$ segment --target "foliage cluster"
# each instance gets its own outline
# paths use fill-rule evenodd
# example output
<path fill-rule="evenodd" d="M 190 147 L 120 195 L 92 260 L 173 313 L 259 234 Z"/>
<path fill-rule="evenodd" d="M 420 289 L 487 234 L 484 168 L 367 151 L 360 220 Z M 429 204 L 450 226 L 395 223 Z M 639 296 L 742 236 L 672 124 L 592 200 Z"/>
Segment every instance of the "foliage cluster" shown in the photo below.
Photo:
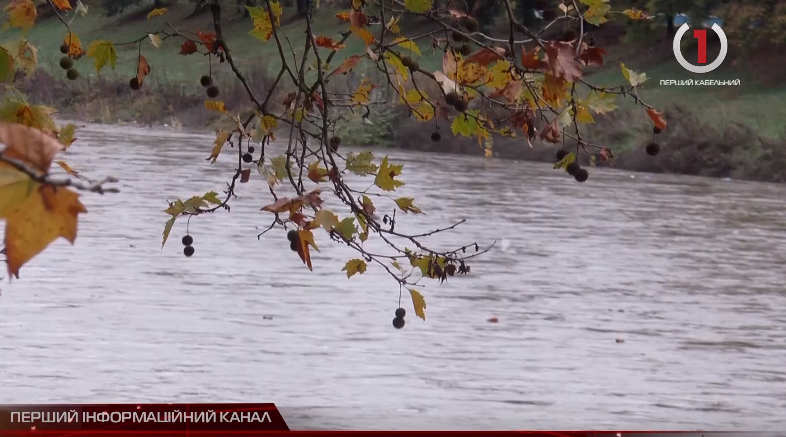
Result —
<path fill-rule="evenodd" d="M 445 250 L 433 249 L 427 241 L 431 235 L 452 230 L 463 221 L 417 235 L 400 232 L 399 220 L 410 214 L 423 214 L 414 198 L 396 194 L 403 185 L 404 166 L 369 152 L 345 151 L 336 129 L 356 113 L 368 115 L 380 102 L 374 90 L 389 85 L 401 107 L 415 119 L 433 126 L 432 140 L 441 142 L 448 133 L 473 139 L 491 157 L 493 137 L 521 138 L 522 146 L 534 147 L 534 143 L 563 144 L 553 166 L 583 183 L 590 173 L 579 165 L 579 155 L 598 151 L 602 162 L 614 158 L 610 148 L 588 140 L 581 127 L 616 109 L 616 98 L 631 98 L 652 120 L 653 137 L 667 126 L 663 113 L 641 100 L 638 89 L 648 76 L 619 65 L 627 83 L 614 87 L 598 87 L 585 78 L 586 72 L 603 65 L 606 51 L 587 37 L 587 27 L 603 25 L 613 13 L 638 21 L 648 18 L 640 9 L 612 10 L 608 0 L 573 0 L 559 4 L 553 18 L 539 29 L 527 27 L 516 18 L 511 0 L 500 2 L 509 31 L 505 38 L 487 36 L 471 10 L 441 7 L 432 0 L 353 0 L 335 18 L 347 26 L 339 35 L 316 35 L 312 26 L 314 9 L 310 8 L 305 18 L 306 36 L 302 50 L 296 50 L 281 27 L 282 5 L 276 0 L 265 0 L 257 6 L 247 6 L 249 33 L 262 44 L 275 44 L 282 65 L 275 79 L 264 95 L 254 91 L 237 65 L 222 27 L 227 22 L 222 13 L 237 7 L 212 0 L 208 3 L 213 29 L 179 29 L 167 21 L 167 8 L 155 8 L 148 13 L 150 32 L 129 41 L 97 40 L 84 46 L 69 25 L 72 15 L 83 13 L 67 0 L 46 0 L 64 26 L 64 39 L 55 43 L 63 54 L 61 66 L 70 80 L 77 80 L 85 57 L 97 72 L 117 66 L 119 45 L 135 46 L 137 66 L 127 85 L 131 90 L 143 89 L 152 68 L 144 53 L 160 49 L 164 39 L 175 39 L 182 43 L 177 55 L 205 61 L 205 74 L 198 80 L 205 92 L 204 108 L 231 120 L 233 128 L 219 131 L 205 154 L 208 166 L 223 158 L 237 163 L 224 189 L 168 202 L 162 248 L 177 223 L 203 215 L 229 210 L 237 187 L 256 178 L 269 187 L 270 202 L 260 210 L 271 218 L 269 230 L 285 228 L 289 246 L 310 270 L 319 239 L 325 238 L 354 249 L 358 257 L 348 260 L 343 269 L 348 278 L 364 273 L 371 264 L 386 271 L 399 285 L 399 297 L 407 289 L 417 316 L 425 320 L 425 297 L 416 289 L 426 278 L 444 282 L 454 276 L 470 273 L 470 260 L 488 250 L 473 242 Z M 5 238 L 8 273 L 17 276 L 21 267 L 60 236 L 74 243 L 79 215 L 87 212 L 73 188 L 104 194 L 115 179 L 91 180 L 55 157 L 74 143 L 74 126 L 56 127 L 51 108 L 8 97 L 0 110 L 0 141 L 6 146 L 0 154 L 0 218 L 6 220 Z M 23 39 L 15 51 L 0 50 L 0 81 L 14 82 L 17 68 L 29 73 L 36 68 L 38 50 Z M 244 114 L 224 102 L 212 72 L 220 68 L 230 69 L 244 88 L 254 109 Z M 14 0 L 4 8 L 7 26 L 28 29 L 34 25 L 37 13 L 33 0 Z M 379 70 L 381 82 L 364 77 L 353 91 L 336 91 L 329 82 L 352 71 L 363 62 Z M 403 35 L 398 23 L 409 16 L 433 23 L 433 30 L 417 35 Z M 443 58 L 441 68 L 432 72 L 420 66 L 422 40 Z M 348 39 L 357 37 L 366 47 L 365 53 L 341 56 Z M 569 31 L 555 39 L 545 39 L 542 32 L 558 23 L 567 23 Z M 48 174 L 54 161 L 74 178 L 56 181 Z M 375 237 L 386 243 L 387 251 L 368 251 L 364 242 Z M 286 144 L 286 152 L 277 156 L 267 151 L 274 140 Z M 327 210 L 324 196 L 334 196 L 344 207 Z M 347 181 L 364 176 L 370 183 L 367 188 L 356 188 Z M 183 239 L 185 256 L 194 256 L 193 239 Z M 379 15 L 378 25 L 365 11 L 373 7 Z M 394 326 L 403 327 L 403 312 L 397 311 Z M 284 88 L 283 102 L 270 102 Z M 648 153 L 657 154 L 656 146 L 649 146 Z"/>

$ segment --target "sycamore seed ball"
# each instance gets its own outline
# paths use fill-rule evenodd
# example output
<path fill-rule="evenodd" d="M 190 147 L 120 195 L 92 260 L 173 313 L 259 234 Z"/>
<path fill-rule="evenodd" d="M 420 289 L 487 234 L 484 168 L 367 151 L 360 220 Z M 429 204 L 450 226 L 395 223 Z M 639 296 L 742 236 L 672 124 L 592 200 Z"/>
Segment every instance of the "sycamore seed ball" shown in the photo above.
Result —
<path fill-rule="evenodd" d="M 556 158 L 557 162 L 561 161 L 564 157 L 568 155 L 568 153 L 566 150 L 562 149 L 560 150 L 558 150 L 556 154 Z"/>
<path fill-rule="evenodd" d="M 211 86 L 213 84 L 211 76 L 205 75 L 201 77 L 200 82 L 201 85 L 206 88 Z"/>
<path fill-rule="evenodd" d="M 660 151 L 660 147 L 658 143 L 653 142 L 653 143 L 648 144 L 646 147 L 646 153 L 650 155 L 651 156 L 656 156 L 659 152 Z"/>
<path fill-rule="evenodd" d="M 398 318 L 404 318 L 406 314 L 406 310 L 403 308 L 397 308 L 395 312 L 395 316 Z"/>
<path fill-rule="evenodd" d="M 72 68 L 68 70 L 66 75 L 69 80 L 76 80 L 79 76 L 79 71 L 74 68 Z"/>
<path fill-rule="evenodd" d="M 548 2 L 545 0 L 536 0 L 534 6 L 535 9 L 539 10 L 543 10 L 547 8 L 548 6 Z"/>
<path fill-rule="evenodd" d="M 61 67 L 63 70 L 67 70 L 73 67 L 73 61 L 70 57 L 66 56 L 65 56 L 61 58 L 59 63 Z"/>
<path fill-rule="evenodd" d="M 139 81 L 137 77 L 130 78 L 129 85 L 132 90 L 138 90 L 140 89 L 140 85 Z"/>
<path fill-rule="evenodd" d="M 405 324 L 405 320 L 402 318 L 397 317 L 393 319 L 393 326 L 397 329 L 401 329 L 403 328 Z"/>
<path fill-rule="evenodd" d="M 295 230 L 289 230 L 287 234 L 287 238 L 290 242 L 294 242 L 297 241 L 298 237 L 298 232 Z"/>
<path fill-rule="evenodd" d="M 543 10 L 543 19 L 546 21 L 552 21 L 556 19 L 557 17 L 557 13 L 555 9 L 551 8 Z"/>
<path fill-rule="evenodd" d="M 184 235 L 186 236 L 182 237 L 182 244 L 185 246 L 191 246 L 193 243 L 193 237 L 189 235 Z"/>
<path fill-rule="evenodd" d="M 194 247 L 192 246 L 187 246 L 185 247 L 184 248 L 184 254 L 186 257 L 190 257 L 194 255 L 195 251 Z"/>
<path fill-rule="evenodd" d="M 581 183 L 585 182 L 588 178 L 589 174 L 587 170 L 582 168 L 582 169 L 577 170 L 579 171 L 574 175 L 575 180 Z"/>
<path fill-rule="evenodd" d="M 567 173 L 574 176 L 578 173 L 581 168 L 579 164 L 575 161 L 570 163 L 565 167 Z"/>
<path fill-rule="evenodd" d="M 211 85 L 213 86 L 208 87 L 206 92 L 208 97 L 212 98 L 216 98 L 219 94 L 219 89 L 215 85 Z"/>
<path fill-rule="evenodd" d="M 70 50 L 69 46 L 66 44 L 64 44 L 60 46 L 60 49 L 61 53 L 66 54 L 68 54 Z"/>
<path fill-rule="evenodd" d="M 436 131 L 431 134 L 431 140 L 434 142 L 439 142 L 441 139 L 441 134 L 437 131 Z"/>
<path fill-rule="evenodd" d="M 470 46 L 467 44 L 463 44 L 459 49 L 459 53 L 463 56 L 468 56 L 470 55 L 472 51 Z"/>
<path fill-rule="evenodd" d="M 455 102 L 454 107 L 457 111 L 462 112 L 466 111 L 468 108 L 468 101 L 462 98 L 459 98 L 459 100 Z"/>
<path fill-rule="evenodd" d="M 479 27 L 479 23 L 478 22 L 475 18 L 468 16 L 466 16 L 464 22 L 464 26 L 468 31 L 473 33 L 477 31 Z"/>

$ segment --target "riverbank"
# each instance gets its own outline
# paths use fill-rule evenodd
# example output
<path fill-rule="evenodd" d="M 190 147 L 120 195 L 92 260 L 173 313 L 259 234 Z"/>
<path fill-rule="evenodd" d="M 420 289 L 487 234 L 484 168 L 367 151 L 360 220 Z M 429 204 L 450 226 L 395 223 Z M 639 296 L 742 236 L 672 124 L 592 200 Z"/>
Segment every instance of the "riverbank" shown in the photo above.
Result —
<path fill-rule="evenodd" d="M 613 150 L 616 158 L 606 165 L 636 171 L 665 172 L 781 182 L 786 181 L 786 143 L 784 139 L 786 108 L 780 103 L 786 96 L 786 86 L 771 74 L 775 63 L 768 57 L 768 76 L 760 74 L 755 61 L 732 54 L 722 67 L 708 75 L 707 79 L 742 79 L 741 87 L 661 87 L 658 80 L 692 78 L 674 61 L 669 45 L 660 40 L 631 43 L 622 36 L 596 36 L 609 51 L 605 67 L 589 76 L 592 83 L 608 87 L 624 83 L 619 68 L 620 61 L 637 71 L 645 71 L 651 79 L 641 89 L 642 98 L 665 112 L 670 125 L 658 138 L 662 152 L 654 158 L 643 151 L 652 138 L 651 124 L 642 108 L 625 99 L 618 99 L 619 109 L 586 126 L 586 137 Z M 81 121 L 109 124 L 125 123 L 207 131 L 223 127 L 228 122 L 221 114 L 204 110 L 204 90 L 197 81 L 207 68 L 207 60 L 197 56 L 171 56 L 179 50 L 176 41 L 166 39 L 158 49 L 144 45 L 143 51 L 153 70 L 140 91 L 128 88 L 128 78 L 134 72 L 137 54 L 134 46 L 118 46 L 119 59 L 115 70 L 106 68 L 97 76 L 89 59 L 78 62 L 82 78 L 68 82 L 57 65 L 60 53 L 48 49 L 39 59 L 40 68 L 29 81 L 22 81 L 19 86 L 31 102 L 55 107 L 62 116 Z M 359 113 L 338 129 L 346 143 L 484 156 L 476 141 L 451 135 L 445 125 L 440 143 L 429 140 L 435 125 L 414 122 L 400 105 L 373 106 L 373 127 L 362 123 Z M 247 35 L 245 17 L 236 17 L 225 32 L 251 89 L 259 96 L 267 93 L 277 58 L 274 44 L 263 44 Z M 136 17 L 76 19 L 71 25 L 84 42 L 100 39 L 132 40 L 144 34 L 146 27 L 162 24 L 147 21 L 143 15 Z M 537 140 L 531 149 L 523 139 L 493 138 L 493 157 L 505 159 L 553 161 L 558 147 Z M 226 64 L 212 65 L 213 76 L 221 91 L 220 96 L 230 112 L 249 112 L 248 95 Z M 45 47 L 62 38 L 62 25 L 55 19 L 42 19 L 26 37 L 36 46 Z M 174 5 L 166 18 L 177 27 L 210 29 L 208 16 L 187 17 L 193 10 L 186 5 Z M 344 29 L 331 10 L 322 10 L 314 25 L 319 34 L 334 35 Z M 363 74 L 374 75 L 371 70 L 356 71 L 331 84 L 352 92 Z M 359 38 L 350 38 L 333 63 L 337 65 L 344 57 L 365 51 Z M 301 44 L 300 22 L 283 25 L 295 48 Z M 428 47 L 422 47 L 421 66 L 438 68 L 439 58 L 427 55 Z M 282 90 L 271 102 L 283 102 L 287 90 Z M 388 92 L 387 101 L 397 101 L 394 94 Z"/>

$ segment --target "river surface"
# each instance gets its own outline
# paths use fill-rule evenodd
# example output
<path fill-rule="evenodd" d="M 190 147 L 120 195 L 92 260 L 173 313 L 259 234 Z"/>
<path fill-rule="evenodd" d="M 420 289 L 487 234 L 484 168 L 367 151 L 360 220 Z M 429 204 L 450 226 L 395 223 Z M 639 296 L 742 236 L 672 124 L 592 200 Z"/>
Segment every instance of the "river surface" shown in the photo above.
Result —
<path fill-rule="evenodd" d="M 321 252 L 313 254 L 313 273 L 289 249 L 283 229 L 256 236 L 270 224 L 270 214 L 258 211 L 271 200 L 266 184 L 255 171 L 250 182 L 240 186 L 231 210 L 191 220 L 196 256 L 184 258 L 180 241 L 187 223 L 178 221 L 166 246 L 161 250 L 166 201 L 224 189 L 236 161 L 229 147 L 214 166 L 207 161 L 213 137 L 139 129 L 88 126 L 77 131 L 77 143 L 63 158 L 74 168 L 95 178 L 111 175 L 120 179 L 121 194 L 82 194 L 89 213 L 82 216 L 76 246 L 60 240 L 22 269 L 20 280 L 0 282 L 0 403 L 119 402 L 276 402 L 292 428 L 414 429 L 658 429 L 783 430 L 786 420 L 786 186 L 594 169 L 583 185 L 544 164 L 389 150 L 393 162 L 404 163 L 402 194 L 413 196 L 427 215 L 399 217 L 398 231 L 420 232 L 466 218 L 468 222 L 428 243 L 442 247 L 496 243 L 489 253 L 471 262 L 472 274 L 419 288 L 427 300 L 427 322 L 415 318 L 410 301 L 404 330 L 390 326 L 400 290 L 378 265 L 348 280 L 340 268 L 355 252 L 332 243 L 324 232 L 316 233 Z M 371 238 L 369 248 L 385 250 Z M 377 200 L 378 210 L 393 209 Z M 356 182 L 361 190 L 373 181 Z"/>

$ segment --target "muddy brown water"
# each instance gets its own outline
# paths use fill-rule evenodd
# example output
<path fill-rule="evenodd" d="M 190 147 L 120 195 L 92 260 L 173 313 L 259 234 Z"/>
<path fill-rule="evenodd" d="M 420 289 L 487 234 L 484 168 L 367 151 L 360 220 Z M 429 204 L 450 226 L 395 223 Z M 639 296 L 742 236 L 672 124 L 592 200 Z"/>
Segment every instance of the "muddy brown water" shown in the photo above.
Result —
<path fill-rule="evenodd" d="M 61 240 L 21 270 L 22 279 L 0 284 L 0 403 L 85 402 L 277 402 L 293 428 L 412 429 L 651 429 L 782 430 L 786 417 L 786 186 L 593 169 L 588 183 L 580 184 L 544 164 L 390 150 L 391 160 L 405 164 L 403 194 L 412 195 L 427 215 L 403 217 L 397 229 L 416 233 L 466 218 L 469 222 L 428 242 L 437 247 L 497 242 L 491 251 L 471 264 L 471 275 L 420 287 L 428 303 L 426 323 L 409 314 L 403 331 L 391 327 L 399 287 L 377 266 L 348 281 L 340 268 L 354 253 L 317 233 L 321 252 L 313 255 L 314 271 L 310 273 L 290 250 L 283 230 L 256 237 L 271 221 L 259 209 L 271 199 L 260 176 L 240 187 L 231 212 L 198 217 L 190 223 L 197 255 L 187 260 L 181 253 L 185 222 L 176 225 L 169 243 L 161 250 L 165 200 L 223 189 L 235 162 L 225 155 L 212 167 L 207 161 L 211 137 L 131 128 L 89 126 L 78 131 L 78 141 L 65 158 L 72 167 L 92 176 L 112 175 L 121 179 L 122 194 L 82 195 L 89 212 L 82 217 L 76 247 Z M 386 250 L 372 240 L 369 248 Z"/>

